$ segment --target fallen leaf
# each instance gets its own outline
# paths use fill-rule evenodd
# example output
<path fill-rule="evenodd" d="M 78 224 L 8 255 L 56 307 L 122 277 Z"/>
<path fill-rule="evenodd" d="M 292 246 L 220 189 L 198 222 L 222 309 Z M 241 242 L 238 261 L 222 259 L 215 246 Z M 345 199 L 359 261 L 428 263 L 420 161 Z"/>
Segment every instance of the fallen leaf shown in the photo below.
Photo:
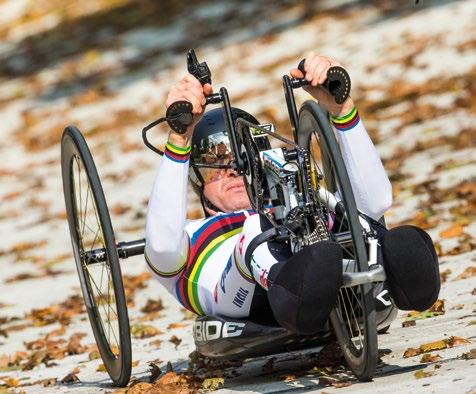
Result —
<path fill-rule="evenodd" d="M 421 370 L 419 370 L 414 373 L 415 378 L 419 379 L 428 377 L 433 375 L 433 372 L 428 371 L 428 372 Z"/>
<path fill-rule="evenodd" d="M 153 385 L 154 389 L 157 389 L 158 392 L 169 393 L 191 394 L 197 392 L 198 388 L 194 379 L 183 374 L 179 374 L 172 372 L 168 372 L 158 379 Z"/>
<path fill-rule="evenodd" d="M 169 343 L 170 342 L 174 344 L 176 348 L 179 346 L 182 341 L 182 339 L 178 338 L 178 337 L 174 335 L 169 339 Z"/>
<path fill-rule="evenodd" d="M 78 379 L 77 374 L 79 371 L 77 368 L 68 374 L 62 379 L 61 378 L 61 383 L 66 384 L 71 384 L 75 383 L 80 382 L 79 377 Z"/>
<path fill-rule="evenodd" d="M 466 279 L 476 275 L 476 267 L 472 266 L 471 267 L 467 267 L 463 272 L 454 279 L 452 280 L 457 280 Z"/>
<path fill-rule="evenodd" d="M 164 307 L 161 299 L 156 300 L 150 299 L 148 299 L 145 306 L 140 309 L 141 312 L 146 313 L 156 312 L 161 311 Z"/>
<path fill-rule="evenodd" d="M 468 339 L 460 337 L 454 336 L 452 336 L 446 340 L 448 347 L 452 347 L 461 345 L 469 343 L 472 343 Z"/>
<path fill-rule="evenodd" d="M 158 339 L 156 340 L 154 340 L 149 343 L 151 345 L 157 347 L 155 348 L 159 348 L 161 346 L 162 340 Z"/>
<path fill-rule="evenodd" d="M 98 349 L 93 349 L 95 350 L 90 351 L 88 355 L 88 359 L 91 360 L 99 359 L 101 357 Z"/>
<path fill-rule="evenodd" d="M 100 363 L 96 369 L 96 372 L 107 372 L 105 365 L 106 364 L 101 363 L 101 365 Z"/>
<path fill-rule="evenodd" d="M 445 300 L 443 299 L 438 299 L 429 309 L 430 312 L 438 313 L 443 314 L 445 313 Z"/>
<path fill-rule="evenodd" d="M 162 373 L 162 372 L 159 366 L 156 364 L 152 362 L 149 362 L 149 371 L 151 375 L 149 378 L 149 382 L 152 383 L 154 383 L 159 377 Z"/>
<path fill-rule="evenodd" d="M 429 352 L 434 350 L 438 350 L 445 349 L 447 346 L 447 342 L 444 340 L 438 340 L 440 341 L 436 341 L 420 345 L 420 348 L 421 352 Z"/>
<path fill-rule="evenodd" d="M 130 327 L 130 329 L 131 335 L 135 338 L 141 338 L 139 339 L 148 338 L 157 335 L 161 333 L 158 329 L 149 325 L 135 324 Z"/>
<path fill-rule="evenodd" d="M 183 323 L 177 322 L 179 323 L 173 323 L 169 324 L 167 328 L 168 330 L 173 329 L 187 327 L 188 325 L 187 323 Z"/>
<path fill-rule="evenodd" d="M 20 383 L 19 379 L 18 379 L 11 377 L 7 377 L 2 379 L 4 383 L 5 386 L 6 384 L 6 387 L 11 388 L 17 387 Z"/>
<path fill-rule="evenodd" d="M 127 394 L 141 394 L 149 392 L 149 393 L 153 393 L 155 391 L 151 391 L 152 387 L 153 387 L 151 383 L 141 382 L 139 380 L 139 383 L 137 383 L 131 387 L 127 389 Z"/>
<path fill-rule="evenodd" d="M 421 354 L 421 350 L 418 348 L 409 348 L 407 349 L 406 349 L 403 355 L 404 358 L 413 357 L 417 355 Z"/>
<path fill-rule="evenodd" d="M 464 227 L 460 224 L 457 223 L 444 230 L 439 233 L 440 237 L 445 238 L 454 238 L 460 236 L 464 231 Z"/>
<path fill-rule="evenodd" d="M 421 363 L 426 363 L 435 362 L 441 359 L 441 357 L 437 354 L 434 355 L 430 354 L 425 354 L 421 357 L 420 362 Z"/>
<path fill-rule="evenodd" d="M 129 306 L 133 306 L 133 297 L 136 291 L 147 287 L 147 283 L 151 276 L 150 272 L 144 272 L 138 275 L 123 275 L 123 280 L 124 290 L 126 298 L 127 304 Z"/>
<path fill-rule="evenodd" d="M 57 378 L 49 378 L 38 381 L 40 382 L 37 383 L 40 384 L 44 387 L 46 387 L 53 386 L 57 384 Z"/>
<path fill-rule="evenodd" d="M 463 353 L 463 355 L 461 357 L 466 360 L 475 359 L 476 359 L 476 348 L 474 348 L 469 351 L 470 352 Z"/>
<path fill-rule="evenodd" d="M 452 270 L 448 268 L 445 271 L 441 272 L 440 273 L 440 279 L 441 283 L 442 283 L 446 282 L 448 277 L 452 272 Z"/>
<path fill-rule="evenodd" d="M 332 386 L 336 388 L 340 388 L 347 387 L 352 385 L 352 382 L 348 381 L 337 381 L 339 382 L 335 382 L 331 383 Z"/>
<path fill-rule="evenodd" d="M 288 375 L 284 375 L 280 378 L 285 382 L 291 382 L 295 381 L 298 377 L 297 375 L 290 374 Z"/>
<path fill-rule="evenodd" d="M 402 327 L 404 328 L 414 326 L 416 325 L 416 320 L 407 320 L 402 322 Z"/>
<path fill-rule="evenodd" d="M 114 215 L 122 215 L 130 210 L 131 208 L 130 206 L 119 203 L 118 203 L 108 209 Z"/>
<path fill-rule="evenodd" d="M 472 292 L 471 290 L 471 295 L 476 295 L 476 286 L 475 288 L 473 288 Z"/>
<path fill-rule="evenodd" d="M 421 312 L 417 311 L 413 311 L 408 313 L 407 316 L 407 321 L 414 320 L 419 320 L 426 319 L 442 315 L 444 313 L 438 312 L 433 312 L 429 310 L 426 310 Z"/>
<path fill-rule="evenodd" d="M 214 391 L 219 389 L 223 387 L 224 385 L 224 378 L 219 377 L 217 378 L 207 378 L 203 381 L 202 386 L 203 389 L 208 390 Z"/>

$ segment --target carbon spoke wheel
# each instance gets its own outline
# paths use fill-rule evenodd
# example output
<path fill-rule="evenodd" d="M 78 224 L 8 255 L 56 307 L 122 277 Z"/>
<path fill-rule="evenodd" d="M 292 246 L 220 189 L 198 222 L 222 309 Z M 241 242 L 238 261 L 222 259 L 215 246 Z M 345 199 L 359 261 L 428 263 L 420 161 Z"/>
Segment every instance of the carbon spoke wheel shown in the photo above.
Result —
<path fill-rule="evenodd" d="M 125 386 L 129 382 L 131 371 L 131 343 L 129 322 L 116 244 L 107 206 L 95 165 L 88 147 L 80 131 L 72 125 L 64 130 L 61 145 L 61 160 L 64 195 L 73 251 L 84 300 L 97 345 L 106 369 L 116 386 Z M 91 251 L 103 250 L 105 258 L 100 258 L 98 254 Z"/>
<path fill-rule="evenodd" d="M 329 193 L 320 193 L 320 200 L 322 204 L 323 214 L 327 221 L 331 237 L 341 245 L 344 257 L 343 264 L 343 270 L 349 272 L 361 272 L 368 271 L 368 261 L 363 232 L 359 220 L 355 201 L 349 179 L 336 138 L 328 120 L 326 112 L 314 102 L 306 101 L 299 111 L 298 144 L 309 149 L 313 160 L 313 170 L 314 184 L 325 188 Z M 374 301 L 372 284 L 367 284 L 340 289 L 335 308 L 331 311 L 330 320 L 334 331 L 347 363 L 358 379 L 364 381 L 371 380 L 375 373 L 378 351 Z M 334 203 L 330 201 L 333 195 L 338 195 L 339 209 L 332 209 Z"/>

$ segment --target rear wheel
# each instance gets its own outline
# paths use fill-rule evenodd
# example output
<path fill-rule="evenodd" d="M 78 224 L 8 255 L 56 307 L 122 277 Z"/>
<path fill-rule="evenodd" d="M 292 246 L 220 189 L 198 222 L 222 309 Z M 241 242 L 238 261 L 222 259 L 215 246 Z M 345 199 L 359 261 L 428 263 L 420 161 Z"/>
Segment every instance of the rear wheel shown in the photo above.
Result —
<path fill-rule="evenodd" d="M 64 130 L 61 146 L 61 158 L 63 186 L 67 214 L 73 250 L 84 300 L 99 351 L 106 369 L 115 385 L 124 386 L 129 382 L 131 371 L 131 342 L 128 316 L 116 244 L 107 206 L 102 188 L 92 156 L 82 135 L 77 128 L 70 126 Z"/>
<path fill-rule="evenodd" d="M 314 162 L 313 171 L 315 178 L 315 186 L 320 185 L 333 194 L 338 194 L 341 201 L 338 212 L 332 210 L 330 200 L 323 201 L 322 208 L 331 229 L 331 237 L 341 244 L 344 252 L 344 271 L 351 272 L 359 272 L 368 271 L 368 262 L 363 232 L 359 222 L 358 213 L 350 182 L 335 135 L 329 124 L 325 111 L 314 102 L 306 101 L 299 111 L 298 144 L 309 149 Z M 330 318 L 334 331 L 349 367 L 360 380 L 371 380 L 375 374 L 378 347 L 373 292 L 373 285 L 368 284 L 351 287 L 341 288 L 339 294 L 336 306 L 331 313 Z"/>

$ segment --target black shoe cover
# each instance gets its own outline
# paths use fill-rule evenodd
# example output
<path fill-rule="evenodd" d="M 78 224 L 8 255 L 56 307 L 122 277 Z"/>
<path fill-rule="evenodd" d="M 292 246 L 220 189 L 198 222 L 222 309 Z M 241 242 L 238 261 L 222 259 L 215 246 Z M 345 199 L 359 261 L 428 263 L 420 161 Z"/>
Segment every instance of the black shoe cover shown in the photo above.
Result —
<path fill-rule="evenodd" d="M 314 334 L 324 327 L 331 310 L 335 306 L 339 288 L 342 284 L 342 249 L 337 243 L 329 241 L 322 241 L 304 248 L 287 260 L 276 264 L 272 266 L 268 276 L 269 287 L 268 292 L 269 301 L 275 318 L 279 324 L 292 332 L 305 335 Z"/>
<path fill-rule="evenodd" d="M 440 289 L 440 281 L 438 260 L 434 246 L 430 237 L 427 233 L 418 227 L 405 225 L 391 229 L 384 235 L 382 248 L 384 264 L 387 277 L 387 283 L 390 294 L 398 308 L 402 310 L 413 310 L 422 311 L 429 308 L 437 300 Z"/>

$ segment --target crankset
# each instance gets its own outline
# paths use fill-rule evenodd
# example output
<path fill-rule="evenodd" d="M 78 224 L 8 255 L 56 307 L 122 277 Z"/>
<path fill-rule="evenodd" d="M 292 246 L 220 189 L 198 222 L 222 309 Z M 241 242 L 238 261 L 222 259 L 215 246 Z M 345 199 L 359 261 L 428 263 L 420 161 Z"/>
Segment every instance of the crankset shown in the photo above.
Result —
<path fill-rule="evenodd" d="M 260 161 L 260 155 L 258 146 L 254 140 L 249 127 L 241 123 L 237 123 L 236 132 L 238 151 L 243 163 L 242 174 L 243 172 L 245 183 L 245 187 L 253 209 L 259 212 L 263 210 L 265 197 L 264 193 L 265 189 L 264 178 L 264 173 Z"/>

